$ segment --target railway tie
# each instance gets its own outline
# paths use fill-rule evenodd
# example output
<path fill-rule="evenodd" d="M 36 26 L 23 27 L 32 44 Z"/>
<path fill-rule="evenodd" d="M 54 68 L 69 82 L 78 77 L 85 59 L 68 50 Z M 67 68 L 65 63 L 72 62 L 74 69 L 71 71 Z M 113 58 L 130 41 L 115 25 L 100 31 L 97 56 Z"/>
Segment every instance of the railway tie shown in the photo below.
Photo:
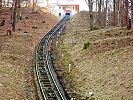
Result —
<path fill-rule="evenodd" d="M 66 95 L 66 92 L 64 90 L 57 77 L 57 75 L 54 70 L 52 60 L 51 53 L 49 49 L 49 42 L 54 36 L 58 34 L 60 30 L 62 30 L 66 22 L 69 18 L 69 16 L 66 16 L 60 20 L 47 34 L 43 37 L 42 38 L 38 44 L 36 48 L 35 57 L 35 76 L 36 82 L 39 98 L 39 100 L 69 100 Z"/>

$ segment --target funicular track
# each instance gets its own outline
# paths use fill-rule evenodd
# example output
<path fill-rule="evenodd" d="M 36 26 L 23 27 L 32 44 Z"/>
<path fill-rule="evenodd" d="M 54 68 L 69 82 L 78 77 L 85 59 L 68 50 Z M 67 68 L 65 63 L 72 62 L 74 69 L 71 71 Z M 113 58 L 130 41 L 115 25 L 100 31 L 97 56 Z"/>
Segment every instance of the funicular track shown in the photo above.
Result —
<path fill-rule="evenodd" d="M 57 76 L 53 68 L 52 60 L 51 55 L 51 53 L 49 49 L 49 42 L 53 37 L 59 33 L 59 31 L 63 29 L 65 23 L 69 18 L 69 16 L 66 16 L 63 18 L 41 39 L 36 48 L 35 59 L 35 71 L 36 83 L 39 95 L 39 99 L 42 100 L 68 100 L 68 99 L 65 92 L 58 79 L 57 80 Z"/>

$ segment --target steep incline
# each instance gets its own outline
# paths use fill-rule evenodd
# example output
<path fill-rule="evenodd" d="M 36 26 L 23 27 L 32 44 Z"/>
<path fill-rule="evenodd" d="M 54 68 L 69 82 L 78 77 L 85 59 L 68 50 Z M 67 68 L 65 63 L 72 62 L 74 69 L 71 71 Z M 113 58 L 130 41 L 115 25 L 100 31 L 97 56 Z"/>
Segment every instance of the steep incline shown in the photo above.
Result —
<path fill-rule="evenodd" d="M 45 13 L 38 11 L 33 13 L 31 9 L 26 9 L 25 7 L 22 14 L 24 19 L 19 22 L 17 22 L 16 32 L 13 32 L 11 36 L 7 36 L 6 33 L 7 29 L 11 29 L 10 22 L 10 13 L 11 11 L 7 9 L 3 9 L 1 12 L 0 17 L 0 19 L 6 19 L 6 22 L 4 26 L 2 27 L 0 27 L 0 100 L 36 100 L 36 96 L 34 84 L 33 71 L 32 63 L 34 55 L 34 51 L 35 47 L 38 42 L 42 37 L 46 33 L 47 33 L 50 28 L 56 23 L 57 19 L 56 17 L 46 12 Z"/>
<path fill-rule="evenodd" d="M 133 67 L 133 29 L 131 30 L 127 30 L 124 28 L 115 27 L 111 27 L 107 33 L 103 33 L 103 29 L 92 31 L 90 32 L 86 24 L 87 22 L 88 16 L 83 16 L 80 16 L 85 14 L 87 15 L 86 12 L 81 12 L 73 17 L 70 21 L 66 27 L 65 34 L 60 40 L 59 43 L 60 45 L 58 46 L 59 60 L 61 60 L 57 63 L 60 65 L 60 69 L 63 71 L 62 75 L 66 77 L 65 78 L 61 80 L 64 81 L 64 85 L 68 88 L 72 90 L 77 96 L 78 97 L 79 95 L 82 99 L 89 100 L 86 98 L 94 98 L 97 100 L 132 100 L 133 98 L 133 71 L 132 73 Z M 93 91 L 94 95 L 90 97 L 90 95 Z M 71 64 L 70 70 L 69 68 L 69 64 Z"/>

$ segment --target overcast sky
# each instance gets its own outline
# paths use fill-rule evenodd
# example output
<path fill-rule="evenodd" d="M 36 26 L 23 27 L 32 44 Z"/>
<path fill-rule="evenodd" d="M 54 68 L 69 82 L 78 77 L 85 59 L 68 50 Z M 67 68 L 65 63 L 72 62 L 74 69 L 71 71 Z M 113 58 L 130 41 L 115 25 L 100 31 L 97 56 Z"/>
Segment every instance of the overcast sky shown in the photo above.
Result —
<path fill-rule="evenodd" d="M 88 10 L 89 9 L 85 1 L 86 0 L 76 0 L 78 1 L 80 6 L 80 10 Z"/>

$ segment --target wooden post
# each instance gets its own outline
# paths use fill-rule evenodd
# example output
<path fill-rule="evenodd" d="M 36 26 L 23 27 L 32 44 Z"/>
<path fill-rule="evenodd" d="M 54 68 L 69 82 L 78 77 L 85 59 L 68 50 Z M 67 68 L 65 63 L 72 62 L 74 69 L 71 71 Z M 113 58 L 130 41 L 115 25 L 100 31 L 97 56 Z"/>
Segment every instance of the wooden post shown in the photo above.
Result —
<path fill-rule="evenodd" d="M 71 64 L 69 64 L 69 74 L 71 70 Z"/>
<path fill-rule="evenodd" d="M 56 48 L 58 45 L 58 41 L 56 41 Z"/>

